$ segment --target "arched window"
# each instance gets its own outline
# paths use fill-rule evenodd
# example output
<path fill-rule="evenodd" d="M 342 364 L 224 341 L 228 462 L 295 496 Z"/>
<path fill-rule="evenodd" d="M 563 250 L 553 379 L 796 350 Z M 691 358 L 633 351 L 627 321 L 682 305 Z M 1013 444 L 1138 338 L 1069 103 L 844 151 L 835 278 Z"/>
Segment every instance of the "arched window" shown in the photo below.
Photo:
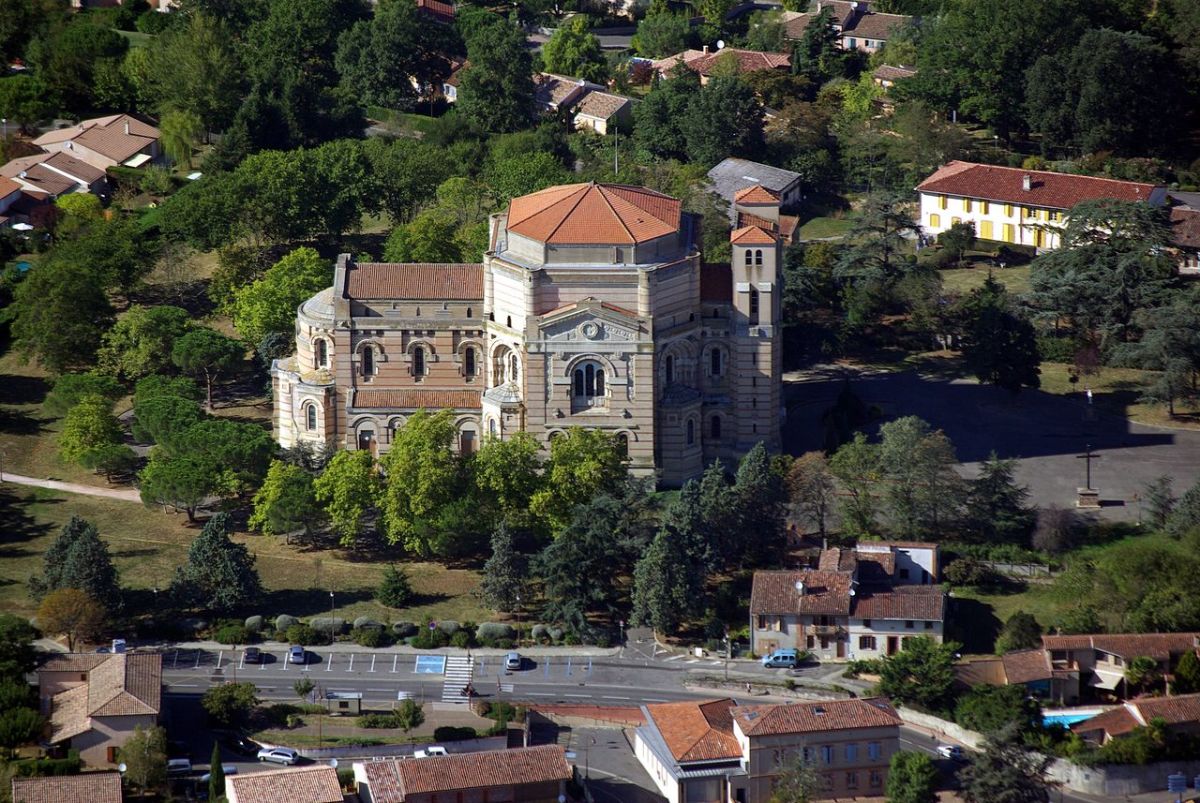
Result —
<path fill-rule="evenodd" d="M 744 264 L 748 267 L 752 265 L 752 253 L 748 248 L 744 255 Z"/>
<path fill-rule="evenodd" d="M 574 401 L 581 406 L 593 406 L 605 397 L 605 372 L 601 364 L 589 361 L 576 366 L 572 376 L 572 385 Z"/>
<path fill-rule="evenodd" d="M 306 429 L 309 431 L 314 431 L 317 427 L 317 412 L 315 404 L 309 404 L 306 408 Z"/>
<path fill-rule="evenodd" d="M 714 376 L 720 376 L 722 371 L 722 355 L 720 349 L 713 347 L 710 354 L 711 370 L 711 374 Z"/>
<path fill-rule="evenodd" d="M 617 437 L 617 444 L 620 452 L 623 457 L 628 457 L 629 447 L 629 440 L 628 435 L 624 433 L 620 433 Z"/>
<path fill-rule="evenodd" d="M 512 328 L 512 320 L 511 316 L 507 316 L 506 319 L 506 325 L 508 328 Z"/>
<path fill-rule="evenodd" d="M 695 440 L 695 427 L 693 419 L 688 419 L 686 426 L 686 442 L 689 446 L 694 444 Z"/>
<path fill-rule="evenodd" d="M 671 384 L 674 380 L 674 356 L 667 355 L 665 362 L 665 377 L 666 383 Z"/>
<path fill-rule="evenodd" d="M 721 437 L 722 419 L 718 414 L 712 417 L 710 424 L 710 428 L 711 438 L 718 441 Z"/>
<path fill-rule="evenodd" d="M 491 437 L 495 437 L 497 433 L 496 419 L 489 419 L 488 426 L 489 430 L 489 434 Z"/>
<path fill-rule="evenodd" d="M 763 266 L 763 251 L 760 249 L 756 249 L 754 253 L 756 266 Z"/>
<path fill-rule="evenodd" d="M 328 366 L 328 344 L 326 340 L 319 338 L 316 342 L 316 367 L 323 368 Z"/>
<path fill-rule="evenodd" d="M 749 321 L 751 325 L 756 325 L 759 321 L 759 295 L 757 289 L 751 289 L 749 293 Z"/>
<path fill-rule="evenodd" d="M 421 377 L 425 375 L 426 366 L 425 361 L 425 349 L 421 346 L 416 346 L 413 351 L 412 361 L 413 367 L 413 375 L 416 377 Z"/>
<path fill-rule="evenodd" d="M 519 359 L 516 353 L 512 353 L 510 356 L 508 370 L 508 381 L 514 383 L 519 383 L 520 364 Z"/>
<path fill-rule="evenodd" d="M 370 346 L 366 346 L 362 352 L 362 373 L 364 377 L 371 377 L 375 372 L 374 349 Z"/>
<path fill-rule="evenodd" d="M 464 372 L 467 377 L 472 377 L 476 376 L 477 369 L 476 358 L 476 352 L 474 348 L 468 347 L 464 353 Z"/>

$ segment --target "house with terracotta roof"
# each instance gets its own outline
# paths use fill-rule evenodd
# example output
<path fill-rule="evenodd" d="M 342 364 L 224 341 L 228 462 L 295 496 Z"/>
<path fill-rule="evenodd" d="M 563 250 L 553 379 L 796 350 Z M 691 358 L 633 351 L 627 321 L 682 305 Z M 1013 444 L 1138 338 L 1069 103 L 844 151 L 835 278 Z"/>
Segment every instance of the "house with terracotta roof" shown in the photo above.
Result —
<path fill-rule="evenodd" d="M 604 86 L 581 79 L 548 73 L 538 73 L 533 76 L 535 105 L 541 113 L 552 114 L 570 109 L 588 92 L 605 90 Z"/>
<path fill-rule="evenodd" d="M 122 803 L 123 796 L 121 774 L 115 771 L 89 772 L 76 775 L 25 778 L 17 777 L 11 780 L 11 803 Z"/>
<path fill-rule="evenodd" d="M 296 767 L 271 771 L 229 775 L 225 779 L 225 797 L 229 803 L 323 803 L 342 803 L 344 798 L 335 767 L 320 764 L 311 766 Z"/>
<path fill-rule="evenodd" d="M 705 85 L 714 73 L 720 73 L 719 65 L 733 65 L 733 71 L 739 74 L 763 70 L 789 70 L 791 66 L 791 56 L 786 53 L 775 53 L 735 48 L 725 48 L 711 52 L 706 44 L 701 51 L 690 49 L 652 62 L 652 67 L 656 73 L 662 77 L 669 77 L 679 65 L 699 75 L 701 85 Z"/>
<path fill-rule="evenodd" d="M 1148 657 L 1156 662 L 1166 684 L 1179 660 L 1185 653 L 1200 650 L 1200 633 L 1162 633 L 1140 634 L 1043 635 L 1042 652 L 1046 655 L 1055 683 L 1052 691 L 1055 697 L 1069 704 L 1073 704 L 1084 698 L 1095 698 L 1099 696 L 1122 697 L 1126 694 L 1125 672 L 1130 662 L 1139 657 Z"/>
<path fill-rule="evenodd" d="M 589 129 L 603 136 L 607 134 L 610 128 L 620 127 L 624 131 L 631 122 L 634 101 L 630 98 L 612 93 L 592 89 L 582 96 L 571 109 L 573 125 L 576 130 Z"/>
<path fill-rule="evenodd" d="M 16 158 L 0 167 L 0 175 L 16 181 L 23 189 L 43 193 L 53 199 L 70 192 L 91 192 L 101 196 L 107 189 L 106 171 L 78 159 L 63 150 Z"/>
<path fill-rule="evenodd" d="M 447 103 L 455 103 L 457 100 L 457 93 L 461 82 L 463 70 L 470 64 L 467 60 L 453 58 L 449 60 L 449 70 L 447 76 L 442 83 L 442 94 Z"/>
<path fill-rule="evenodd" d="M 101 654 L 69 653 L 53 656 L 37 670 L 41 707 L 50 724 L 49 743 L 77 750 L 85 764 L 92 766 L 116 765 L 119 751 L 138 726 L 144 729 L 156 726 L 161 708 L 162 681 L 161 672 L 161 654 Z"/>
<path fill-rule="evenodd" d="M 557 186 L 515 199 L 489 222 L 489 246 L 481 264 L 415 264 L 361 263 L 344 254 L 333 268 L 333 285 L 298 306 L 295 354 L 272 365 L 275 437 L 286 448 L 300 443 L 385 453 L 408 418 L 419 409 L 451 409 L 460 453 L 472 453 L 484 437 L 505 439 L 526 431 L 544 446 L 573 425 L 611 433 L 626 452 L 630 471 L 674 486 L 700 474 L 714 458 L 733 461 L 761 441 L 771 450 L 779 448 L 781 356 L 778 342 L 780 235 L 764 226 L 749 224 L 731 232 L 732 264 L 707 264 L 700 249 L 698 219 L 683 210 L 679 200 L 641 187 L 591 183 Z M 756 207 L 765 218 L 779 213 L 766 204 Z"/>
<path fill-rule="evenodd" d="M 748 198 L 743 197 L 745 211 L 761 216 L 761 210 L 752 209 L 751 205 L 776 203 L 783 209 L 795 207 L 801 200 L 801 177 L 799 173 L 781 168 L 741 158 L 728 157 L 709 170 L 707 174 L 711 191 L 731 205 L 731 217 L 735 216 L 739 201 L 737 197 L 740 192 L 757 187 L 767 190 L 773 200 L 767 201 L 766 196 L 756 193 Z"/>
<path fill-rule="evenodd" d="M 782 648 L 806 650 L 825 660 L 846 660 L 874 658 L 897 653 L 907 639 L 920 635 L 942 641 L 945 621 L 945 594 L 937 584 L 937 557 L 929 559 L 930 570 L 921 567 L 893 544 L 887 551 L 881 545 L 870 552 L 860 546 L 855 550 L 827 549 L 820 554 L 817 567 L 793 571 L 759 571 L 754 573 L 750 606 L 751 651 L 761 655 Z"/>
<path fill-rule="evenodd" d="M 1178 259 L 1178 269 L 1180 274 L 1186 276 L 1200 276 L 1200 193 L 1196 193 L 1198 200 L 1194 203 L 1183 203 L 1173 206 L 1170 211 L 1171 246 Z"/>
<path fill-rule="evenodd" d="M 434 21 L 445 24 L 451 24 L 455 21 L 456 13 L 456 7 L 454 3 L 441 0 L 416 0 L 417 9 Z"/>
<path fill-rule="evenodd" d="M 0 175 L 0 225 L 7 225 L 13 216 L 8 212 L 22 196 L 23 190 L 22 185 L 10 178 Z"/>
<path fill-rule="evenodd" d="M 417 759 L 394 759 L 353 764 L 358 796 L 365 803 L 440 803 L 444 801 L 487 801 L 491 803 L 553 803 L 566 794 L 566 783 L 573 778 L 573 769 L 567 762 L 562 748 L 556 745 L 539 746 L 425 757 Z"/>
<path fill-rule="evenodd" d="M 1049 250 L 1059 247 L 1061 230 L 1071 209 L 1080 202 L 1109 199 L 1160 205 L 1166 202 L 1165 187 L 1145 183 L 997 166 L 953 160 L 940 168 L 916 187 L 920 200 L 919 225 L 927 235 L 936 236 L 958 223 L 970 223 L 979 239 Z"/>
<path fill-rule="evenodd" d="M 786 764 L 800 758 L 813 766 L 822 782 L 817 798 L 882 796 L 890 758 L 899 748 L 899 716 L 886 700 L 875 698 L 768 705 L 739 706 L 730 699 L 642 705 L 646 724 L 635 731 L 634 752 L 668 803 L 691 801 L 738 801 L 742 803 L 767 803 Z"/>
<path fill-rule="evenodd" d="M 1200 736 L 1200 693 L 1173 696 L 1141 698 L 1129 701 L 1071 726 L 1071 730 L 1086 740 L 1098 744 L 1103 744 L 1126 735 L 1141 727 L 1147 727 L 1156 721 L 1160 722 L 1168 732 L 1177 735 Z"/>
<path fill-rule="evenodd" d="M 890 89 L 899 82 L 916 75 L 917 71 L 915 68 L 909 68 L 901 66 L 885 65 L 881 65 L 872 72 L 872 77 L 875 84 L 885 89 Z"/>
<path fill-rule="evenodd" d="M 52 130 L 35 139 L 34 144 L 49 152 L 61 151 L 102 171 L 117 165 L 140 167 L 160 157 L 160 133 L 158 129 L 126 114 L 84 120 L 73 126 Z"/>
<path fill-rule="evenodd" d="M 845 50 L 857 50 L 867 53 L 875 53 L 899 30 L 912 23 L 914 18 L 909 16 L 873 12 L 866 0 L 815 0 L 812 10 L 805 12 L 783 11 L 783 21 L 787 38 L 793 40 L 802 39 L 806 28 L 827 7 L 832 13 L 832 25 L 838 33 L 840 46 Z"/>

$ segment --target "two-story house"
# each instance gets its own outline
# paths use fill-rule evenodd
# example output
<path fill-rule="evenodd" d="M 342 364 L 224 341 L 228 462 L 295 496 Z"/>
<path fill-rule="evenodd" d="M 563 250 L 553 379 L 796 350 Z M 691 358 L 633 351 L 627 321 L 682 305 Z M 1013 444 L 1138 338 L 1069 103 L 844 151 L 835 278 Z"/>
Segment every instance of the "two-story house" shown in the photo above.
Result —
<path fill-rule="evenodd" d="M 816 19 L 823 9 L 829 9 L 831 13 L 831 22 L 838 35 L 838 41 L 842 49 L 850 51 L 857 50 L 867 53 L 874 53 L 885 45 L 886 41 L 902 28 L 912 22 L 913 18 L 909 16 L 874 12 L 865 0 L 816 0 L 810 12 L 783 11 L 783 20 L 787 38 L 796 41 L 800 40 L 809 24 Z"/>
<path fill-rule="evenodd" d="M 1125 674 L 1130 662 L 1140 657 L 1149 657 L 1157 663 L 1165 685 L 1181 657 L 1200 648 L 1200 633 L 1167 633 L 1135 634 L 1046 635 L 1042 637 L 1042 648 L 1056 682 L 1054 690 L 1057 698 L 1072 704 L 1085 696 L 1108 695 L 1123 697 L 1127 694 Z"/>
<path fill-rule="evenodd" d="M 875 698 L 768 705 L 739 706 L 731 699 L 657 704 L 642 706 L 646 724 L 635 731 L 635 753 L 660 792 L 671 803 L 767 803 L 781 774 L 798 759 L 813 766 L 821 780 L 820 798 L 833 798 L 882 795 L 891 756 L 899 749 L 899 718 L 887 700 Z"/>
<path fill-rule="evenodd" d="M 826 660 L 847 660 L 873 658 L 897 653 L 907 639 L 921 635 L 943 640 L 946 595 L 936 583 L 939 562 L 937 546 L 932 544 L 910 545 L 882 542 L 868 546 L 860 545 L 854 550 L 829 549 L 822 552 L 816 569 L 756 572 L 753 579 L 750 609 L 751 650 L 761 655 L 782 647 L 806 650 Z"/>
<path fill-rule="evenodd" d="M 1164 697 L 1146 698 L 1130 701 L 1071 726 L 1071 730 L 1087 741 L 1102 744 L 1129 734 L 1139 727 L 1146 727 L 1156 720 L 1160 720 L 1167 730 L 1174 734 L 1187 734 L 1200 737 L 1200 693 Z"/>
<path fill-rule="evenodd" d="M 566 784 L 574 775 L 562 748 L 556 744 L 427 757 L 419 759 L 395 759 L 357 763 L 353 767 L 358 796 L 364 803 L 448 803 L 452 801 L 484 801 L 490 803 L 551 803 L 565 799 Z"/>
<path fill-rule="evenodd" d="M 1059 248 L 1061 230 L 1071 209 L 1081 202 L 1106 199 L 1162 205 L 1166 200 L 1166 188 L 1145 183 L 980 164 L 953 160 L 943 166 L 916 187 L 920 197 L 919 225 L 925 235 L 936 236 L 959 223 L 970 223 L 979 239 L 1033 247 L 1039 251 Z"/>

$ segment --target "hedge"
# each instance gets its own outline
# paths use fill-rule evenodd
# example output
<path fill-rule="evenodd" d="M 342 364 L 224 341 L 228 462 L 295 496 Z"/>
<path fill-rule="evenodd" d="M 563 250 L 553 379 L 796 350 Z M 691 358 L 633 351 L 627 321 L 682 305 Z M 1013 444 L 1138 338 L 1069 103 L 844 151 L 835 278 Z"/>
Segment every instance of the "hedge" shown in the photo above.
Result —
<path fill-rule="evenodd" d="M 457 621 L 451 620 L 444 620 L 437 622 L 437 629 L 444 633 L 448 636 L 452 635 L 460 629 L 460 625 Z"/>
<path fill-rule="evenodd" d="M 344 632 L 346 627 L 346 622 L 343 618 L 315 617 L 310 619 L 308 623 L 314 630 L 328 634 L 332 633 L 336 634 L 340 634 Z"/>
<path fill-rule="evenodd" d="M 244 626 L 247 631 L 253 633 L 260 633 L 265 619 L 260 615 L 255 615 L 246 618 L 244 622 Z"/>
<path fill-rule="evenodd" d="M 392 628 L 393 632 L 397 638 L 407 638 L 416 635 L 420 629 L 415 623 L 404 621 L 393 623 Z"/>
<path fill-rule="evenodd" d="M 434 741 L 440 742 L 447 741 L 461 741 L 477 738 L 478 734 L 474 728 L 463 726 L 441 726 L 434 729 Z"/>
<path fill-rule="evenodd" d="M 299 623 L 299 621 L 296 617 L 285 614 L 281 614 L 275 618 L 275 630 L 281 633 L 287 630 L 293 626 Z"/>

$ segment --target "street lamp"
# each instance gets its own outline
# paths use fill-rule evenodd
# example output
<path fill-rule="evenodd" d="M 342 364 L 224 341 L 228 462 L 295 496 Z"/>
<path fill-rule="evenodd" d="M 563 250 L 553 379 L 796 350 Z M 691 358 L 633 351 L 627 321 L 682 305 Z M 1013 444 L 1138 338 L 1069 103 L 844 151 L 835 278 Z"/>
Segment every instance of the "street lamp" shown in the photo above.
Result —
<path fill-rule="evenodd" d="M 334 618 L 334 612 L 335 608 L 334 603 L 334 593 L 331 589 L 329 593 L 331 604 L 330 628 L 331 632 L 331 647 L 334 642 L 334 631 L 335 627 Z"/>
<path fill-rule="evenodd" d="M 520 647 L 521 629 L 520 617 L 521 613 L 520 609 L 521 601 L 519 593 L 515 593 L 515 598 L 515 611 L 517 618 L 517 638 L 516 643 L 518 648 Z"/>

